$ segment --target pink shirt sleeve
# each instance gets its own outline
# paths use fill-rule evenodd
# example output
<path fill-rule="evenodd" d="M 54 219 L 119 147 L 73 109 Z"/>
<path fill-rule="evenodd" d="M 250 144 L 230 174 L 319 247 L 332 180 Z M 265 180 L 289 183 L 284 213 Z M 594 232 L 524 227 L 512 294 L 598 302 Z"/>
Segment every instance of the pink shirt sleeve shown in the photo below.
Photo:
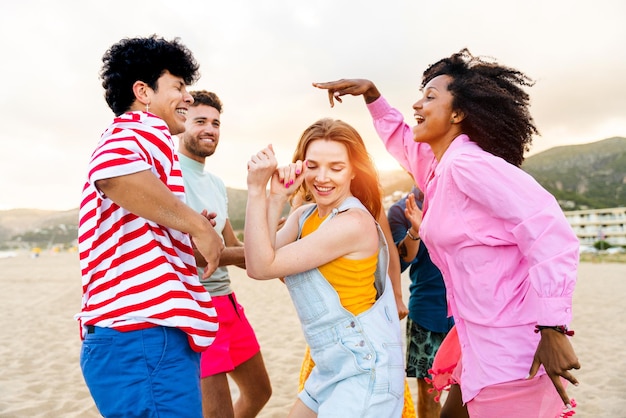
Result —
<path fill-rule="evenodd" d="M 405 170 L 412 174 L 416 183 L 421 190 L 424 190 L 424 186 L 431 169 L 434 156 L 429 145 L 415 142 L 413 139 L 413 133 L 411 127 L 405 123 L 403 115 L 396 109 L 390 106 L 384 97 L 381 96 L 375 101 L 367 105 L 369 111 L 373 119 L 374 126 L 379 136 L 383 142 L 387 150 L 400 164 Z"/>
<path fill-rule="evenodd" d="M 536 314 L 538 325 L 568 325 L 572 317 L 572 300 L 577 274 L 579 242 L 554 197 L 533 179 L 529 174 L 499 158 L 494 157 L 487 153 L 474 154 L 456 157 L 450 167 L 453 180 L 462 194 L 476 201 L 466 213 L 468 226 L 473 229 L 476 235 L 484 237 L 487 245 L 497 245 L 497 240 L 509 240 L 517 246 L 527 262 L 527 268 L 530 281 L 539 298 L 539 310 Z M 483 216 L 474 216 L 471 210 L 483 212 Z"/>

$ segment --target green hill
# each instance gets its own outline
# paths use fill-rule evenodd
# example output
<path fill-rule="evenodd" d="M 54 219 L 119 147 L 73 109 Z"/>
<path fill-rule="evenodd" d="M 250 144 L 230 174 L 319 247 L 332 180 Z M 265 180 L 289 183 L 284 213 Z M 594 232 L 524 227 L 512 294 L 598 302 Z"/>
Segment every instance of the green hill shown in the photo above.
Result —
<path fill-rule="evenodd" d="M 227 188 L 229 215 L 232 226 L 235 231 L 243 230 L 246 209 L 247 199 L 247 190 Z"/>
<path fill-rule="evenodd" d="M 600 141 L 581 145 L 562 146 L 553 148 L 527 158 L 522 167 L 558 199 L 564 210 L 604 208 L 626 206 L 626 138 L 620 137 L 615 137 Z"/>

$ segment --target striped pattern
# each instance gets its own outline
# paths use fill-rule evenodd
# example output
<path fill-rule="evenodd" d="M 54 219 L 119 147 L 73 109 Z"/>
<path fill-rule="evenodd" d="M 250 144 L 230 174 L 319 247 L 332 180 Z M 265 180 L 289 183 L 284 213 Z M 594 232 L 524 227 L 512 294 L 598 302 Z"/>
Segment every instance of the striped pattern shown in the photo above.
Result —
<path fill-rule="evenodd" d="M 201 352 L 213 342 L 218 326 L 216 314 L 209 294 L 199 282 L 189 235 L 167 228 L 130 213 L 102 195 L 94 186 L 97 180 L 150 170 L 181 200 L 185 200 L 182 174 L 174 149 L 174 145 L 167 127 L 159 117 L 142 112 L 131 112 L 118 117 L 103 135 L 91 159 L 88 169 L 88 179 L 84 187 L 79 216 L 79 246 L 83 296 L 81 312 L 75 316 L 81 324 L 81 337 L 87 324 L 112 328 L 122 331 L 138 330 L 158 325 L 180 328 L 188 334 L 191 348 Z"/>

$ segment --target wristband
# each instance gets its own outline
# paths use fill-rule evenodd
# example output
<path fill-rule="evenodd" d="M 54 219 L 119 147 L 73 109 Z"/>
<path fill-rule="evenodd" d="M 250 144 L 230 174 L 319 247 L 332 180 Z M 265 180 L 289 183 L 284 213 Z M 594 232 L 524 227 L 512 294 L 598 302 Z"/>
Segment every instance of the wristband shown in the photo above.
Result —
<path fill-rule="evenodd" d="M 417 237 L 411 234 L 410 229 L 408 229 L 406 233 L 406 234 L 411 240 L 416 241 L 420 239 L 419 234 Z"/>
<path fill-rule="evenodd" d="M 572 336 L 576 333 L 572 330 L 567 330 L 569 329 L 565 326 L 544 326 L 536 325 L 535 328 L 534 332 L 537 333 L 544 329 L 551 329 L 558 332 L 569 336 Z"/>

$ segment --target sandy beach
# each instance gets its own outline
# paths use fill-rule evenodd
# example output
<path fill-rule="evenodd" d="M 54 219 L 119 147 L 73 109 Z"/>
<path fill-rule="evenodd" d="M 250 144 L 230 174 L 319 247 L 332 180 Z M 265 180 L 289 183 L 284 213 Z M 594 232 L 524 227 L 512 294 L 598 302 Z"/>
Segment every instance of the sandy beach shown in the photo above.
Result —
<path fill-rule="evenodd" d="M 15 257 L 0 258 L 0 304 L 2 311 L 0 319 L 0 417 L 75 417 L 86 418 L 99 416 L 83 380 L 78 363 L 80 344 L 77 322 L 72 317 L 80 309 L 80 277 L 77 253 L 43 254 L 38 258 L 31 258 L 29 254 L 18 252 Z M 573 328 L 577 333 L 572 340 L 583 368 L 575 373 L 580 382 L 579 387 L 569 387 L 569 393 L 578 403 L 575 418 L 626 417 L 626 359 L 624 347 L 626 340 L 625 304 L 621 298 L 626 295 L 626 264 L 608 263 L 581 263 L 575 296 Z M 233 285 L 257 333 L 273 387 L 273 396 L 259 416 L 263 418 L 285 417 L 295 398 L 300 363 L 304 350 L 304 342 L 296 315 L 284 285 L 278 280 L 260 282 L 248 278 L 244 271 L 232 267 Z M 404 276 L 405 298 L 408 291 L 408 279 Z M 415 384 L 411 382 L 415 398 Z"/>

